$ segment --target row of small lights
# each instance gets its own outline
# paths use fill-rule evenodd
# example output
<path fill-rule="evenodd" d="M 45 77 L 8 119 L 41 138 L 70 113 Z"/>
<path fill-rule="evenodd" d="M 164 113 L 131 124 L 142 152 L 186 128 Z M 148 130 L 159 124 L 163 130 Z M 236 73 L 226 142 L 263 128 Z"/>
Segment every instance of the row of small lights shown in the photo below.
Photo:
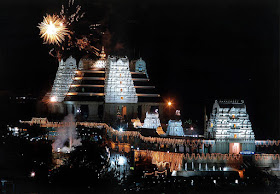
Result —
<path fill-rule="evenodd" d="M 50 102 L 57 102 L 57 97 L 56 96 L 52 96 L 51 98 L 50 96 Z M 167 104 L 169 107 L 173 104 L 172 103 L 171 101 L 168 101 Z"/>

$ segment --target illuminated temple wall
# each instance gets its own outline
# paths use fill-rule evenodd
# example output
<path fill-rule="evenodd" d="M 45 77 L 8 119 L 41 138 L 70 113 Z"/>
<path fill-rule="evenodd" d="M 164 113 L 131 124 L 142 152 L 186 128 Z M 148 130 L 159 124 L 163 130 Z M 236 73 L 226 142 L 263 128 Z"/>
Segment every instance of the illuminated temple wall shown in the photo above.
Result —
<path fill-rule="evenodd" d="M 141 159 L 147 159 L 151 161 L 151 162 L 159 167 L 168 165 L 171 171 L 175 170 L 176 171 L 222 171 L 223 167 L 230 166 L 234 168 L 238 168 L 242 163 L 243 160 L 241 155 L 229 154 L 187 154 L 170 152 L 166 152 L 147 150 L 134 150 L 135 161 L 139 161 L 141 157 Z"/>
<path fill-rule="evenodd" d="M 108 63 L 106 68 L 105 85 L 105 103 L 137 103 L 138 99 L 136 95 L 136 90 L 135 90 L 131 74 L 129 68 L 129 61 L 127 57 L 123 58 L 111 57 L 109 55 L 108 59 Z"/>
<path fill-rule="evenodd" d="M 224 101 L 218 101 L 216 100 L 213 106 L 213 109 L 209 119 L 205 133 L 205 138 L 215 139 L 216 143 L 213 150 L 218 153 L 235 153 L 246 150 L 251 151 L 255 151 L 255 138 L 251 123 L 249 119 L 249 115 L 247 113 L 245 104 L 243 100 L 239 101 L 238 100 Z"/>

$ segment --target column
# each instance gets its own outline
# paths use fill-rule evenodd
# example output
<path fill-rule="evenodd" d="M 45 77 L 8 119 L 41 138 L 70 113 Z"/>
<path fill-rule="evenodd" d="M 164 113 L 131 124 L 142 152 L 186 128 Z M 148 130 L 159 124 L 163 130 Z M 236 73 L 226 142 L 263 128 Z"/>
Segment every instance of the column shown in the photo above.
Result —
<path fill-rule="evenodd" d="M 194 162 L 192 160 L 192 169 L 194 172 Z"/>
<path fill-rule="evenodd" d="M 189 170 L 187 168 L 188 165 L 186 161 L 185 166 L 185 171 Z"/>

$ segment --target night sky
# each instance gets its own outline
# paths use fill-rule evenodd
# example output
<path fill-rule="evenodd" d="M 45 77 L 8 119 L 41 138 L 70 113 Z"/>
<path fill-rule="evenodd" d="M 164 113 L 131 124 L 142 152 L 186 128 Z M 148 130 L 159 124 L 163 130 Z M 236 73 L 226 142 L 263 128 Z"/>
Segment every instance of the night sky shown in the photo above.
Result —
<path fill-rule="evenodd" d="M 165 99 L 171 98 L 185 119 L 190 118 L 198 121 L 199 126 L 203 125 L 203 112 L 206 105 L 208 116 L 215 99 L 244 99 L 257 139 L 274 138 L 280 133 L 278 129 L 279 123 L 279 91 L 278 46 L 279 42 L 278 1 L 270 0 L 183 0 L 164 1 L 160 0 L 141 1 L 135 0 L 87 0 L 85 1 L 76 1 L 86 13 L 84 20 L 93 23 L 101 23 L 111 33 L 111 39 L 106 48 L 112 54 L 127 55 L 131 58 L 136 58 L 140 56 L 146 61 L 150 78 Z M 66 4 L 67 1 L 52 0 L 45 1 L 31 0 L 0 0 L 0 45 L 1 83 L 0 90 L 2 95 L 13 92 L 18 94 L 29 93 L 39 96 L 50 90 L 54 79 L 58 64 L 57 60 L 49 55 L 50 46 L 42 44 L 37 26 L 46 13 L 59 13 L 62 4 Z"/>

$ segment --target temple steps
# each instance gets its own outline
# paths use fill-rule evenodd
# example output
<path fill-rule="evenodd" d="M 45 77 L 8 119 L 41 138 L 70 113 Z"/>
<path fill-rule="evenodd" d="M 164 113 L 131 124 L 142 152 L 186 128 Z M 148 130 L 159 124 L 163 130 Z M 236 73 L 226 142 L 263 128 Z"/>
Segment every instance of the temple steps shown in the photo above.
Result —
<path fill-rule="evenodd" d="M 148 89 L 152 89 L 156 87 L 154 86 L 133 86 L 136 88 Z"/>
<path fill-rule="evenodd" d="M 104 87 L 104 85 L 94 85 L 86 84 L 82 84 L 80 85 L 70 85 L 70 87 Z"/>
<path fill-rule="evenodd" d="M 84 92 L 68 92 L 67 95 L 68 96 L 82 95 L 83 96 L 103 96 L 106 94 L 102 93 L 98 93 Z M 160 97 L 160 95 L 158 94 L 136 94 L 136 96 L 143 97 Z"/>
<path fill-rule="evenodd" d="M 141 97 L 160 97 L 160 95 L 158 94 L 138 94 L 140 93 L 136 94 L 136 96 Z"/>
<path fill-rule="evenodd" d="M 95 68 L 97 69 L 87 70 L 76 70 L 75 73 L 81 73 L 79 72 L 84 73 L 105 73 L 104 68 Z"/>
<path fill-rule="evenodd" d="M 103 77 L 75 77 L 74 80 L 105 80 L 105 78 Z"/>
<path fill-rule="evenodd" d="M 131 72 L 131 74 L 142 74 L 146 75 L 146 73 L 144 72 Z"/>
<path fill-rule="evenodd" d="M 132 78 L 133 81 L 149 81 L 149 79 L 147 78 Z"/>
<path fill-rule="evenodd" d="M 70 85 L 70 87 L 104 87 L 104 85 L 94 85 L 86 84 L 82 84 L 80 85 Z M 153 89 L 156 87 L 154 86 L 134 86 L 135 88 L 148 89 Z"/>
<path fill-rule="evenodd" d="M 102 93 L 97 93 L 83 92 L 70 92 L 66 94 L 68 95 L 66 96 L 73 96 L 77 95 L 86 96 L 103 96 L 106 94 Z"/>

